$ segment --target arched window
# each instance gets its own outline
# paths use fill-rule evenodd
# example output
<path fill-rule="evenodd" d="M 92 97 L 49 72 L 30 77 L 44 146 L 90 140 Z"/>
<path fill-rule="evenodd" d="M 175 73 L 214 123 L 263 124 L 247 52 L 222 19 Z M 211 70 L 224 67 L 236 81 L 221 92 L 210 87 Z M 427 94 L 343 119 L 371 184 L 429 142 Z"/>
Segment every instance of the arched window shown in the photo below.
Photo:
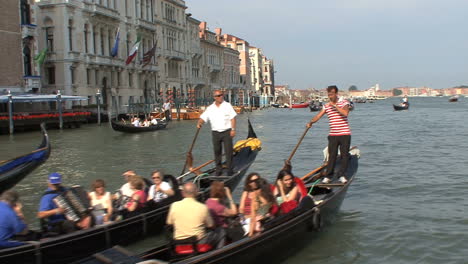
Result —
<path fill-rule="evenodd" d="M 88 24 L 85 24 L 84 27 L 84 39 L 85 49 L 85 53 L 88 53 L 88 35 L 89 33 Z"/>
<path fill-rule="evenodd" d="M 68 23 L 68 26 L 69 48 L 70 51 L 73 51 L 73 21 L 70 19 Z"/>
<path fill-rule="evenodd" d="M 30 49 L 28 45 L 25 45 L 23 49 L 23 57 L 24 75 L 27 76 L 28 76 L 32 75 L 31 64 L 31 53 Z"/>
<path fill-rule="evenodd" d="M 46 18 L 44 21 L 45 28 L 45 35 L 47 47 L 49 52 L 55 51 L 54 50 L 54 33 L 53 22 L 50 18 Z"/>

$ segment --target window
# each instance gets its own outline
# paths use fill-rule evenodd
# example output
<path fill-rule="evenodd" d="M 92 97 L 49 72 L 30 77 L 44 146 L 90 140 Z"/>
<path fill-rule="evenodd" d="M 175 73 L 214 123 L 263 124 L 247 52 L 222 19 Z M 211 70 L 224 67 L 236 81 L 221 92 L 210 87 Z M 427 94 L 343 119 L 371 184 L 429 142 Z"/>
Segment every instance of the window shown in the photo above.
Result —
<path fill-rule="evenodd" d="M 89 86 L 91 82 L 90 81 L 91 70 L 90 69 L 86 69 L 86 75 L 87 83 Z"/>
<path fill-rule="evenodd" d="M 130 88 L 133 86 L 132 75 L 133 74 L 129 72 L 128 75 L 128 84 Z"/>
<path fill-rule="evenodd" d="M 93 52 L 96 56 L 97 54 L 97 30 L 95 27 L 93 30 Z"/>
<path fill-rule="evenodd" d="M 74 84 L 75 82 L 75 69 L 74 67 L 70 67 L 70 72 L 71 84 Z"/>
<path fill-rule="evenodd" d="M 121 79 L 120 81 L 121 77 L 120 71 L 117 71 L 117 86 L 120 86 L 121 84 Z"/>
<path fill-rule="evenodd" d="M 88 24 L 85 24 L 84 27 L 84 39 L 85 49 L 85 53 L 88 53 L 88 32 L 89 34 L 88 29 Z"/>
<path fill-rule="evenodd" d="M 21 0 L 21 4 L 20 2 L 21 8 L 21 24 L 30 24 L 30 7 L 27 0 Z"/>
<path fill-rule="evenodd" d="M 47 68 L 47 76 L 48 84 L 55 84 L 55 67 L 51 67 Z"/>
<path fill-rule="evenodd" d="M 69 20 L 68 28 L 69 42 L 69 50 L 72 51 L 73 51 L 73 27 L 72 20 Z"/>
<path fill-rule="evenodd" d="M 112 46 L 112 33 L 110 29 L 108 32 L 108 46 L 109 54 L 107 55 L 111 56 Z"/>
<path fill-rule="evenodd" d="M 33 74 L 32 73 L 31 68 L 32 70 L 31 63 L 31 55 L 30 48 L 27 46 L 25 46 L 23 50 L 23 58 L 24 74 L 25 76 L 29 76 Z"/>
<path fill-rule="evenodd" d="M 104 56 L 104 45 L 105 37 L 103 32 L 101 30 L 101 35 L 100 42 L 101 46 L 100 44 L 101 48 L 101 55 Z"/>
<path fill-rule="evenodd" d="M 45 29 L 46 33 L 46 40 L 48 51 L 54 51 L 54 46 L 53 44 L 54 42 L 53 27 L 48 27 Z"/>

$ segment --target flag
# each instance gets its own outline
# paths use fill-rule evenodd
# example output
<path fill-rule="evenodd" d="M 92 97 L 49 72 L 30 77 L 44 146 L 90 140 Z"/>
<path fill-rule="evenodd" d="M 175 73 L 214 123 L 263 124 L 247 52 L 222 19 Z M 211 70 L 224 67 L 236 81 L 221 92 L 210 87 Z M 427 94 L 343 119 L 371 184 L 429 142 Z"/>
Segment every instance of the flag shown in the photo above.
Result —
<path fill-rule="evenodd" d="M 156 46 L 156 42 L 152 49 L 146 52 L 143 57 L 142 61 L 141 62 L 143 68 L 151 62 L 151 60 L 155 54 Z"/>
<path fill-rule="evenodd" d="M 46 59 L 48 49 L 47 48 L 43 49 L 37 56 L 35 56 L 34 60 L 40 65 L 42 65 L 45 60 L 45 57 Z"/>
<path fill-rule="evenodd" d="M 129 53 L 128 58 L 126 60 L 126 65 L 130 64 L 134 58 L 137 54 L 139 47 L 139 46 L 141 42 L 141 36 L 139 33 L 137 36 L 137 39 Z"/>
<path fill-rule="evenodd" d="M 120 37 L 120 28 L 118 28 L 117 31 L 115 39 L 114 45 L 111 51 L 111 55 L 112 57 L 116 57 L 118 54 L 119 45 Z"/>

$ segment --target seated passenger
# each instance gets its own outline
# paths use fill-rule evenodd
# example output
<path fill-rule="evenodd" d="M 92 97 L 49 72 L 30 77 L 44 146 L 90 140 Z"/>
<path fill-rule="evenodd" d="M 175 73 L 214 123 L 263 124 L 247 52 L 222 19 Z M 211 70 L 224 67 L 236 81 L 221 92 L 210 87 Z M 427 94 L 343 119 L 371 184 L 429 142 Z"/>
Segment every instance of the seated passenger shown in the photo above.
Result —
<path fill-rule="evenodd" d="M 83 217 L 80 221 L 76 223 L 72 221 L 66 219 L 64 214 L 65 210 L 57 206 L 53 200 L 53 199 L 61 194 L 67 190 L 65 187 L 61 186 L 62 180 L 62 175 L 58 173 L 51 173 L 48 177 L 48 189 L 43 195 L 40 201 L 39 211 L 36 216 L 44 223 L 43 227 L 47 230 L 44 230 L 50 232 L 57 234 L 63 234 L 70 233 L 79 229 L 86 229 L 90 227 L 92 222 L 90 216 Z"/>
<path fill-rule="evenodd" d="M 205 204 L 206 204 L 214 221 L 216 226 L 226 228 L 227 226 L 226 217 L 234 216 L 237 215 L 237 209 L 236 205 L 233 200 L 229 188 L 225 187 L 223 182 L 217 181 L 213 181 L 210 188 L 210 198 L 206 200 Z M 225 204 L 229 204 L 229 207 L 226 207 Z"/>
<path fill-rule="evenodd" d="M 24 235 L 28 233 L 28 228 L 24 220 L 24 216 L 22 212 L 22 206 L 19 200 L 19 194 L 15 191 L 9 190 L 4 192 L 1 196 L 0 205 L 0 249 L 19 246 L 24 244 L 23 242 L 17 241 L 16 235 Z"/>
<path fill-rule="evenodd" d="M 154 117 L 152 117 L 151 121 L 151 125 L 157 125 L 158 123 L 156 118 Z"/>
<path fill-rule="evenodd" d="M 281 170 L 278 174 L 275 188 L 274 189 L 274 193 L 277 202 L 280 207 L 281 213 L 286 213 L 297 207 L 299 201 L 301 196 L 298 186 L 296 185 L 295 178 L 292 173 L 287 170 Z"/>
<path fill-rule="evenodd" d="M 132 123 L 132 125 L 134 125 L 136 127 L 140 127 L 140 119 L 136 117 Z"/>
<path fill-rule="evenodd" d="M 147 118 L 142 122 L 142 126 L 145 127 L 149 127 L 150 126 L 150 122 Z"/>
<path fill-rule="evenodd" d="M 224 234 L 222 234 L 221 229 L 219 229 L 212 231 L 206 232 L 205 229 L 214 227 L 214 223 L 207 206 L 197 201 L 196 198 L 198 194 L 198 188 L 194 183 L 188 182 L 183 185 L 183 193 L 184 199 L 171 204 L 167 218 L 166 223 L 174 227 L 174 231 L 173 240 L 181 240 L 196 236 L 199 244 L 208 244 L 214 247 L 219 248 L 224 245 Z"/>
<path fill-rule="evenodd" d="M 144 180 L 140 176 L 136 175 L 130 178 L 130 184 L 132 191 L 133 189 L 133 194 L 130 201 L 126 204 L 125 209 L 128 211 L 125 213 L 125 217 L 130 217 L 134 215 L 143 209 L 144 209 L 146 201 L 147 201 L 147 195 L 144 190 L 145 186 Z"/>
<path fill-rule="evenodd" d="M 174 195 L 174 191 L 168 182 L 162 181 L 163 177 L 162 173 L 158 170 L 154 170 L 152 173 L 152 178 L 154 183 L 155 184 L 150 186 L 148 197 L 148 201 L 160 202 L 162 200 Z"/>
<path fill-rule="evenodd" d="M 93 206 L 93 214 L 95 218 L 96 224 L 103 224 L 104 222 L 108 222 L 111 218 L 113 210 L 111 196 L 110 192 L 105 192 L 105 182 L 100 179 L 93 181 L 92 187 L 93 191 L 89 193 L 89 197 L 91 202 L 91 206 Z"/>
<path fill-rule="evenodd" d="M 136 175 L 135 171 L 131 170 L 126 170 L 122 175 L 124 178 L 126 182 L 126 183 L 121 186 L 120 191 L 123 196 L 130 197 L 133 195 L 133 192 L 130 185 L 130 179 L 131 177 Z"/>
<path fill-rule="evenodd" d="M 239 207 L 239 212 L 245 216 L 245 228 L 250 237 L 256 232 L 260 232 L 261 230 L 260 220 L 270 216 L 270 211 L 276 203 L 270 185 L 256 173 L 250 173 L 246 180 Z"/>

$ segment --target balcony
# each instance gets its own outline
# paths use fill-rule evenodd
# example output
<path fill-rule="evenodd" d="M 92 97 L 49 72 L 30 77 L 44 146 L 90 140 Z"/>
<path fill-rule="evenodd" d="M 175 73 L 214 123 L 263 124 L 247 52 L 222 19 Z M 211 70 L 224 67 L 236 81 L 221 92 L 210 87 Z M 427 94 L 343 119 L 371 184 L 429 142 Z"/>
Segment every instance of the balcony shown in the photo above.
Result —
<path fill-rule="evenodd" d="M 187 58 L 186 57 L 185 53 L 178 51 L 173 50 L 169 50 L 163 49 L 162 51 L 162 55 L 166 57 L 167 59 L 172 60 L 183 61 Z"/>
<path fill-rule="evenodd" d="M 221 65 L 217 64 L 211 64 L 207 67 L 209 67 L 209 71 L 212 72 L 220 72 L 222 69 Z"/>
<path fill-rule="evenodd" d="M 26 91 L 30 91 L 31 90 L 34 92 L 40 91 L 41 87 L 41 76 L 24 76 L 23 78 Z"/>
<path fill-rule="evenodd" d="M 37 36 L 36 31 L 36 27 L 38 26 L 31 24 L 22 24 L 21 27 L 22 38 L 24 39 L 30 37 L 35 37 Z"/>
<path fill-rule="evenodd" d="M 85 6 L 84 10 L 88 12 L 92 13 L 93 16 L 102 16 L 113 19 L 119 21 L 120 19 L 120 15 L 118 11 L 116 10 L 107 8 L 103 6 L 99 5 L 95 3 L 88 3 L 90 4 L 85 4 Z"/>
<path fill-rule="evenodd" d="M 76 62 L 80 61 L 80 52 L 74 51 L 70 51 L 68 54 L 68 59 Z"/>
<path fill-rule="evenodd" d="M 152 31 L 156 31 L 156 24 L 150 21 L 149 21 L 142 19 L 136 19 L 135 25 L 138 27 L 139 27 Z"/>

